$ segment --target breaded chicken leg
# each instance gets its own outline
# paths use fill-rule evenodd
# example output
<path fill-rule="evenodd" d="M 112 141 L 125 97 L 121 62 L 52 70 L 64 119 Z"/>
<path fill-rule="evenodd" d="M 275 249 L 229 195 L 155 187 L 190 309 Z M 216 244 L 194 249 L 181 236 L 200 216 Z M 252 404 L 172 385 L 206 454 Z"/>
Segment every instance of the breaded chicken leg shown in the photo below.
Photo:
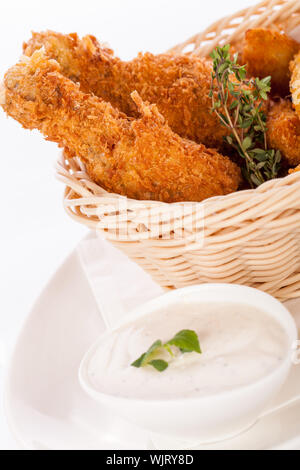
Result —
<path fill-rule="evenodd" d="M 290 94 L 289 86 L 290 76 L 289 64 L 300 49 L 300 44 L 285 34 L 268 29 L 258 28 L 249 30 L 246 32 L 242 58 L 242 62 L 247 65 L 248 76 L 263 78 L 267 76 L 272 76 L 271 88 L 272 94 L 281 96 L 284 98 Z"/>
<path fill-rule="evenodd" d="M 91 178 L 107 190 L 137 199 L 153 199 L 166 202 L 189 201 L 199 201 L 212 196 L 227 194 L 236 190 L 241 180 L 239 168 L 228 158 L 193 142 L 183 139 L 173 132 L 165 122 L 155 105 L 145 105 L 136 92 L 131 95 L 143 117 L 137 119 L 129 118 L 98 97 L 83 93 L 75 83 L 61 74 L 60 65 L 54 60 L 48 60 L 41 49 L 35 52 L 30 58 L 26 57 L 8 71 L 4 80 L 5 88 L 2 105 L 5 111 L 25 127 L 31 129 L 39 129 L 49 140 L 57 142 L 61 147 L 65 147 L 82 159 Z"/>
<path fill-rule="evenodd" d="M 223 135 L 228 134 L 227 130 L 221 125 L 216 115 L 210 112 L 212 104 L 209 96 L 212 67 L 211 62 L 192 56 L 175 56 L 168 54 L 153 55 L 149 53 L 143 54 L 128 62 L 124 62 L 113 56 L 113 51 L 101 46 L 94 36 L 85 36 L 81 41 L 76 34 L 65 35 L 49 31 L 41 33 L 34 33 L 28 43 L 24 45 L 24 53 L 29 56 L 43 46 L 48 57 L 57 60 L 62 68 L 62 73 L 75 82 L 79 82 L 81 90 L 87 93 L 91 92 L 105 100 L 129 116 L 138 117 L 138 111 L 130 95 L 135 89 L 143 100 L 157 105 L 159 111 L 165 118 L 172 130 L 182 137 L 190 139 L 210 147 L 223 148 Z"/>

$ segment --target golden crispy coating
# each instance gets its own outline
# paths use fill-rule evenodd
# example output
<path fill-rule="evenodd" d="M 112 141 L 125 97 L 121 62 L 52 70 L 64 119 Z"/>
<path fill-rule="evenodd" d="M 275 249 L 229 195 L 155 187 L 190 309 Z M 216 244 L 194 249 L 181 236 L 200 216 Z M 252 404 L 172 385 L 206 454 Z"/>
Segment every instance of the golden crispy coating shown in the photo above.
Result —
<path fill-rule="evenodd" d="M 243 63 L 247 64 L 248 75 L 261 78 L 268 76 L 272 76 L 272 94 L 284 97 L 290 95 L 289 86 L 290 76 L 289 65 L 300 48 L 300 44 L 286 35 L 277 31 L 257 28 L 259 29 L 248 30 L 245 36 L 245 41 L 243 53 Z"/>
<path fill-rule="evenodd" d="M 268 115 L 267 124 L 268 130 L 267 134 L 269 147 L 280 150 L 283 158 L 283 163 L 289 166 L 297 166 L 300 162 L 300 120 L 293 108 L 292 103 L 288 100 L 280 100 L 279 102 L 271 103 Z"/>
<path fill-rule="evenodd" d="M 300 171 L 300 165 L 297 166 L 297 167 L 289 169 L 288 174 L 290 174 L 295 173 Z"/>
<path fill-rule="evenodd" d="M 240 169 L 226 157 L 193 142 L 181 138 L 171 130 L 159 113 L 155 105 L 145 105 L 136 92 L 131 95 L 143 117 L 137 119 L 129 118 L 98 97 L 83 93 L 75 83 L 61 74 L 59 63 L 54 60 L 48 60 L 42 51 L 36 51 L 30 58 L 26 57 L 19 63 L 8 71 L 5 77 L 5 97 L 4 110 L 28 129 L 38 128 L 50 140 L 78 155 L 85 162 L 90 178 L 108 190 L 137 199 L 153 199 L 167 202 L 186 201 L 200 201 L 208 197 L 226 194 L 236 190 L 240 182 Z"/>
<path fill-rule="evenodd" d="M 292 98 L 293 104 L 299 117 L 300 117 L 300 53 L 298 53 L 295 58 L 294 61 L 292 61 L 290 65 L 291 77 L 290 87 L 292 95 Z"/>
<path fill-rule="evenodd" d="M 227 134 L 227 130 L 220 124 L 216 115 L 210 113 L 211 105 L 211 100 L 209 96 L 212 67 L 211 62 L 192 56 L 175 56 L 168 54 L 153 55 L 149 53 L 141 54 L 130 62 L 124 62 L 113 56 L 113 52 L 109 49 L 101 47 L 94 36 L 87 36 L 80 40 L 76 34 L 66 35 L 49 31 L 41 33 L 34 33 L 28 43 L 24 45 L 24 53 L 29 56 L 43 46 L 47 55 L 58 61 L 62 68 L 62 73 L 73 81 L 80 83 L 81 90 L 85 92 L 91 92 L 109 102 L 115 107 L 130 116 L 137 117 L 138 111 L 130 96 L 135 89 L 143 100 L 157 105 L 159 112 L 164 116 L 172 130 L 181 136 L 202 143 L 207 146 L 219 148 L 223 147 L 223 136 Z"/>

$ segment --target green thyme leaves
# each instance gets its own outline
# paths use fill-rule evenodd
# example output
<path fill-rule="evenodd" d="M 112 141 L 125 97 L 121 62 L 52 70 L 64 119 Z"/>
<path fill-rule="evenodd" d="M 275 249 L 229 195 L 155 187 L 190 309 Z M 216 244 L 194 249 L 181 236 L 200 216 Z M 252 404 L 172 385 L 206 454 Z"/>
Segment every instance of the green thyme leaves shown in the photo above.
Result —
<path fill-rule="evenodd" d="M 198 337 L 195 331 L 186 329 L 177 332 L 175 336 L 165 343 L 163 344 L 161 340 L 158 340 L 153 343 L 146 352 L 130 365 L 138 368 L 150 365 L 160 372 L 164 371 L 168 367 L 169 363 L 159 356 L 165 356 L 166 352 L 170 355 L 173 360 L 176 360 L 176 351 L 173 350 L 171 346 L 176 347 L 181 354 L 192 352 L 196 352 L 201 354 L 201 350 Z"/>
<path fill-rule="evenodd" d="M 276 178 L 280 169 L 281 155 L 278 150 L 268 149 L 266 135 L 267 131 L 266 118 L 263 108 L 263 102 L 267 100 L 271 87 L 271 77 L 246 80 L 246 66 L 241 66 L 237 63 L 238 55 L 234 55 L 232 60 L 230 53 L 230 44 L 222 47 L 217 47 L 211 54 L 213 61 L 213 69 L 210 94 L 212 101 L 212 112 L 216 113 L 223 125 L 230 131 L 225 140 L 244 160 L 243 175 L 252 187 L 256 187 L 268 180 Z"/>

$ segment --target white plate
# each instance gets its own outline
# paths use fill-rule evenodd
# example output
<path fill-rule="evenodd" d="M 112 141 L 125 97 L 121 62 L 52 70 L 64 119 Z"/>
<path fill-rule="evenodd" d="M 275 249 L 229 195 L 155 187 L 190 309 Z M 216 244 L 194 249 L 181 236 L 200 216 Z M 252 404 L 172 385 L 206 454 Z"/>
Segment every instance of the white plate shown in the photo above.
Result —
<path fill-rule="evenodd" d="M 24 325 L 14 351 L 7 379 L 5 406 L 8 422 L 19 445 L 25 449 L 53 449 L 57 450 L 86 449 L 152 449 L 184 448 L 184 445 L 165 438 L 151 436 L 115 416 L 94 402 L 81 390 L 78 380 L 78 368 L 83 355 L 105 327 L 87 281 L 84 275 L 76 252 L 72 252 L 41 294 Z M 288 407 L 262 419 L 247 432 L 236 438 L 220 443 L 196 447 L 202 449 L 300 449 L 300 401 L 296 401 Z M 276 400 L 277 405 L 295 394 L 300 388 L 300 366 L 294 366 L 288 382 Z M 300 327 L 300 299 L 287 302 L 287 307 L 292 310 Z"/>

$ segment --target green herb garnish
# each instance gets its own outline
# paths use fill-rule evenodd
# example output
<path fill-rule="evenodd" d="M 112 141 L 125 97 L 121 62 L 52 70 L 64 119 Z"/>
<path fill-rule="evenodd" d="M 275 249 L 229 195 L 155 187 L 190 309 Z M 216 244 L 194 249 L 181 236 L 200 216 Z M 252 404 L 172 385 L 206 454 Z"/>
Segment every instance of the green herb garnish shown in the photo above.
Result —
<path fill-rule="evenodd" d="M 192 330 L 181 330 L 169 341 L 166 344 L 166 346 L 171 345 L 169 346 L 173 345 L 179 348 L 182 353 L 190 352 L 194 351 L 199 353 L 200 355 L 201 351 L 200 346 L 197 334 Z"/>
<path fill-rule="evenodd" d="M 181 353 L 196 352 L 200 354 L 202 353 L 199 342 L 198 337 L 195 331 L 186 329 L 180 331 L 170 340 L 163 344 L 161 340 L 155 341 L 146 352 L 141 355 L 138 359 L 134 361 L 131 365 L 138 368 L 150 365 L 160 372 L 164 371 L 168 367 L 169 363 L 163 359 L 157 357 L 167 351 L 172 358 L 176 358 L 175 352 L 172 350 L 172 346 L 175 346 Z"/>
<path fill-rule="evenodd" d="M 157 359 L 149 362 L 149 365 L 153 366 L 155 369 L 161 372 L 165 370 L 168 366 L 168 362 L 165 361 L 161 359 Z"/>
<path fill-rule="evenodd" d="M 266 181 L 277 177 L 280 166 L 281 156 L 280 151 L 268 148 L 266 134 L 267 130 L 266 121 L 266 116 L 262 108 L 263 102 L 267 100 L 271 87 L 271 77 L 246 80 L 246 66 L 241 66 L 237 63 L 238 54 L 234 55 L 232 60 L 230 54 L 230 44 L 216 48 L 211 54 L 213 61 L 213 69 L 210 94 L 212 101 L 212 112 L 216 113 L 223 125 L 231 131 L 230 135 L 225 137 L 225 141 L 236 150 L 245 162 L 243 173 L 251 187 L 256 187 Z"/>
<path fill-rule="evenodd" d="M 131 364 L 132 366 L 137 367 L 141 367 L 148 364 L 150 361 L 151 363 L 151 359 L 158 349 L 162 347 L 162 342 L 159 340 L 158 340 L 154 342 L 146 352 L 141 355 L 138 359 Z"/>

